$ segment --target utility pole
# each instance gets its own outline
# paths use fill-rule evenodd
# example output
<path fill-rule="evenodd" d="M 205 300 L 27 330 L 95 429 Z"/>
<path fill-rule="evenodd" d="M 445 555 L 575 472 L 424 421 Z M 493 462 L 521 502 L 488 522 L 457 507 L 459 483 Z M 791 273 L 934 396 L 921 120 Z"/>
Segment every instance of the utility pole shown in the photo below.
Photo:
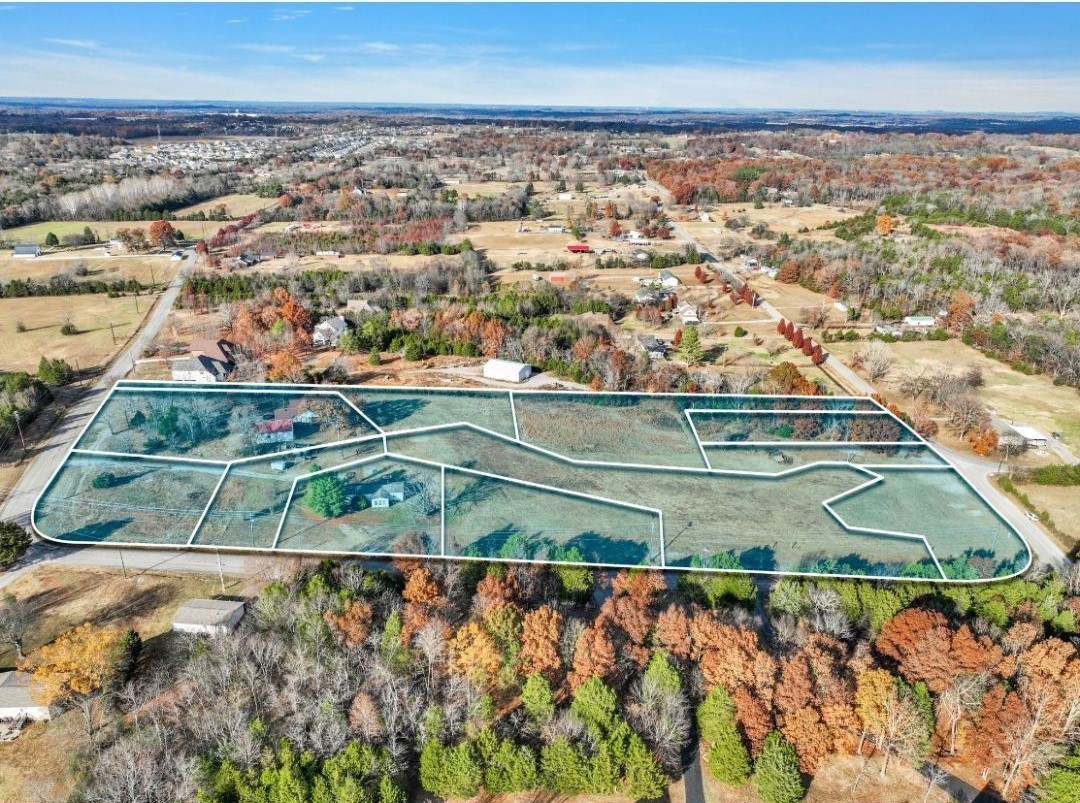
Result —
<path fill-rule="evenodd" d="M 118 551 L 118 552 L 122 568 L 124 579 L 128 579 L 128 577 L 126 569 L 126 565 L 123 558 L 122 550 Z"/>
<path fill-rule="evenodd" d="M 220 550 L 216 550 L 218 568 L 222 594 L 226 594 L 226 589 L 224 580 L 223 571 L 220 554 Z"/>
<path fill-rule="evenodd" d="M 110 322 L 109 325 L 112 340 L 114 347 L 116 344 L 116 339 L 115 335 L 114 326 L 112 322 Z"/>
<path fill-rule="evenodd" d="M 14 411 L 14 419 L 16 423 L 22 450 L 22 458 L 25 459 L 26 455 L 26 447 L 22 429 L 21 428 L 20 411 Z"/>

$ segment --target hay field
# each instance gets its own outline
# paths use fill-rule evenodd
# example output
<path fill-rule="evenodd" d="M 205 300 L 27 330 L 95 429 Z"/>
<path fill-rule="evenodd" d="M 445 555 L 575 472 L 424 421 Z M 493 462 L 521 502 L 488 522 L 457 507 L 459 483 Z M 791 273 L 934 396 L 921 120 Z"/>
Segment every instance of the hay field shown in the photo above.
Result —
<path fill-rule="evenodd" d="M 120 349 L 125 341 L 136 332 L 153 301 L 153 296 L 107 298 L 104 294 L 0 299 L 0 336 L 5 344 L 3 366 L 5 370 L 36 371 L 40 357 L 61 358 L 82 369 L 106 364 Z M 58 331 L 65 321 L 69 321 L 79 330 L 79 334 L 64 336 Z M 17 332 L 19 321 L 26 331 Z M 110 322 L 115 333 L 116 343 L 110 330 Z"/>
<path fill-rule="evenodd" d="M 100 247 L 82 250 L 59 252 L 32 259 L 16 259 L 0 254 L 0 280 L 5 282 L 14 279 L 31 279 L 44 282 L 55 276 L 70 275 L 76 282 L 89 280 L 110 281 L 134 279 L 144 284 L 161 284 L 172 279 L 179 269 L 180 261 L 173 261 L 166 255 L 130 256 L 103 256 L 103 251 Z M 76 270 L 81 267 L 87 268 L 85 275 L 77 275 Z"/>
<path fill-rule="evenodd" d="M 265 198 L 250 194 L 233 193 L 215 198 L 196 204 L 176 210 L 174 214 L 178 218 L 202 212 L 209 215 L 213 209 L 221 205 L 226 206 L 227 216 L 234 219 L 243 217 L 248 214 L 261 210 L 276 203 L 276 198 Z M 188 221 L 177 221 L 181 225 Z"/>

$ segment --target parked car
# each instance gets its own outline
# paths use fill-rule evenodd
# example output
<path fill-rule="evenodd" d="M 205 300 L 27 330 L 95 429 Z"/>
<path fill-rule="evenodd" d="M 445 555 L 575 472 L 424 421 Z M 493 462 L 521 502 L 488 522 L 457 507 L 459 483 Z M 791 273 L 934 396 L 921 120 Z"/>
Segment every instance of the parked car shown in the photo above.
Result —
<path fill-rule="evenodd" d="M 1030 512 L 1026 512 L 1026 516 L 1029 520 L 1038 522 L 1039 520 L 1038 516 L 1034 513 L 1029 511 Z"/>

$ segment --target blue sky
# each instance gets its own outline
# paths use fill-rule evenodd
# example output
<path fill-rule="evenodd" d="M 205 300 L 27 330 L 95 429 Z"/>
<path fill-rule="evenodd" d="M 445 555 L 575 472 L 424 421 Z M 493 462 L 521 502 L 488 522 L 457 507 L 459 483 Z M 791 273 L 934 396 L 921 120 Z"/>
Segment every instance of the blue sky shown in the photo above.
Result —
<path fill-rule="evenodd" d="M 6 52 L 0 58 L 0 95 L 122 98 L 639 106 L 714 108 L 790 108 L 982 111 L 1080 111 L 1080 6 L 1073 4 L 601 4 L 465 4 L 259 3 L 21 4 L 0 2 Z"/>

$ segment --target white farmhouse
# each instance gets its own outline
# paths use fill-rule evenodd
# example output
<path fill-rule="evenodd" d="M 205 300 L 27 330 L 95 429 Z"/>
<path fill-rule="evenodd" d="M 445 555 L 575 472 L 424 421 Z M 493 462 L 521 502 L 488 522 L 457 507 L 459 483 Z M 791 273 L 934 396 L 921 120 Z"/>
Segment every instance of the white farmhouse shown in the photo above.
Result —
<path fill-rule="evenodd" d="M 699 325 L 701 321 L 697 307 L 682 300 L 678 305 L 676 309 L 676 313 L 680 318 L 684 325 Z"/>
<path fill-rule="evenodd" d="M 229 365 L 204 355 L 197 355 L 170 361 L 169 366 L 173 382 L 200 382 L 204 383 L 224 381 L 229 371 Z"/>
<path fill-rule="evenodd" d="M 389 508 L 393 503 L 403 502 L 405 498 L 405 486 L 403 482 L 392 482 L 384 485 L 369 497 L 372 508 Z"/>
<path fill-rule="evenodd" d="M 490 359 L 483 366 L 483 377 L 505 382 L 520 383 L 529 378 L 532 372 L 531 366 L 527 364 L 497 359 Z"/>
<path fill-rule="evenodd" d="M 325 319 L 314 327 L 312 338 L 313 346 L 319 347 L 324 346 L 334 347 L 338 344 L 340 337 L 347 329 L 347 324 L 344 318 L 340 315 L 332 318 Z"/>

